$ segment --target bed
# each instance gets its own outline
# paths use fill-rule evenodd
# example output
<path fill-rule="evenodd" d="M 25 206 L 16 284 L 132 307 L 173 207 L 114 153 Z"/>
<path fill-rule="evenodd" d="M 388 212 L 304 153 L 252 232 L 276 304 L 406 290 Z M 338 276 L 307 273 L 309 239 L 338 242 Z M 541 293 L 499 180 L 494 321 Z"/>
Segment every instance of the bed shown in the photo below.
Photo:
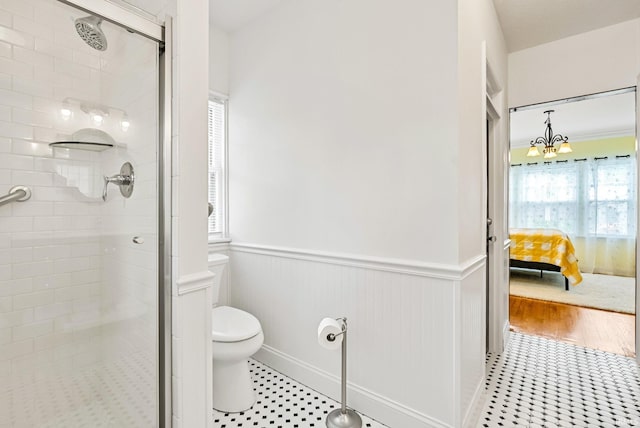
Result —
<path fill-rule="evenodd" d="M 550 271 L 559 272 L 565 277 L 565 290 L 569 290 L 569 285 L 578 285 L 582 280 L 577 261 L 573 244 L 566 233 L 556 229 L 529 229 L 519 228 L 510 230 L 510 267 L 532 269 L 543 271 Z"/>

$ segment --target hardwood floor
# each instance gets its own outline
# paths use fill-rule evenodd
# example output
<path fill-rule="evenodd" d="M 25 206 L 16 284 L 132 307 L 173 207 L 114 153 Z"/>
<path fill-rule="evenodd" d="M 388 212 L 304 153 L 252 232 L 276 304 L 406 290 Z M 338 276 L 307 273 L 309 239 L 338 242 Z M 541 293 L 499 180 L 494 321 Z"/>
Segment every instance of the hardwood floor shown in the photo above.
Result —
<path fill-rule="evenodd" d="M 557 303 L 531 299 L 514 296 L 510 296 L 510 322 L 512 330 L 522 333 L 536 335 L 555 340 L 632 357 L 635 356 L 634 334 L 635 328 L 635 316 L 631 315 Z"/>

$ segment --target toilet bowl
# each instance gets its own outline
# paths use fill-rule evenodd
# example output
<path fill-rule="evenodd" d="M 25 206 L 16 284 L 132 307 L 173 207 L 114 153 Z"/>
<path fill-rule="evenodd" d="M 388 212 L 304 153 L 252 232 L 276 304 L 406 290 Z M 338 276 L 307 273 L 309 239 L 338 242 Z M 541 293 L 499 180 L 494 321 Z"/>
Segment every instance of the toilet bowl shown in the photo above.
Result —
<path fill-rule="evenodd" d="M 252 383 L 247 359 L 258 351 L 263 344 L 264 338 L 260 323 L 253 315 L 235 308 L 224 306 L 212 309 L 212 323 L 213 383 L 213 408 L 220 411 L 229 412 L 242 412 L 252 407 L 256 400 L 255 393 Z"/>
<path fill-rule="evenodd" d="M 214 254 L 209 256 L 209 266 L 214 275 L 212 321 L 213 398 L 213 409 L 229 413 L 242 412 L 252 407 L 256 400 L 251 378 L 247 359 L 258 351 L 264 342 L 264 337 L 260 323 L 255 316 L 239 309 L 227 306 L 215 306 L 218 302 L 222 275 L 228 263 L 228 257 L 222 254 Z"/>

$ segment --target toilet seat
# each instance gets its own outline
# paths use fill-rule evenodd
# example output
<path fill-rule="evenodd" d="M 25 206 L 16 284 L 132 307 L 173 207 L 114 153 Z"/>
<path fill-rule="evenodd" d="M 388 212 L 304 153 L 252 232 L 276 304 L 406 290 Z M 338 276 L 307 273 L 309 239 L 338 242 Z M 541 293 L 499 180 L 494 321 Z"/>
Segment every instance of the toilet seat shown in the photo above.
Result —
<path fill-rule="evenodd" d="M 238 309 L 226 306 L 219 306 L 212 309 L 212 339 L 216 342 L 237 342 L 249 339 L 259 334 L 262 331 L 260 323 L 256 317 L 249 313 Z"/>

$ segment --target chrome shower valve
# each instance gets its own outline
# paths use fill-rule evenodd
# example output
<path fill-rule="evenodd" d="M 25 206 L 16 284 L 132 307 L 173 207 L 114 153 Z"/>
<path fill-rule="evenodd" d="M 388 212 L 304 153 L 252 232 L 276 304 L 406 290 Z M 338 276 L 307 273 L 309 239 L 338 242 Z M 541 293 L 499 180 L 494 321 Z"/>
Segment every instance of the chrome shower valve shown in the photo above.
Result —
<path fill-rule="evenodd" d="M 125 198 L 129 198 L 133 192 L 135 177 L 133 167 L 130 162 L 125 162 L 122 166 L 119 174 L 114 175 L 110 177 L 104 175 L 104 184 L 102 197 L 103 201 L 106 201 L 108 189 L 108 184 L 112 183 L 120 187 L 120 192 Z"/>

